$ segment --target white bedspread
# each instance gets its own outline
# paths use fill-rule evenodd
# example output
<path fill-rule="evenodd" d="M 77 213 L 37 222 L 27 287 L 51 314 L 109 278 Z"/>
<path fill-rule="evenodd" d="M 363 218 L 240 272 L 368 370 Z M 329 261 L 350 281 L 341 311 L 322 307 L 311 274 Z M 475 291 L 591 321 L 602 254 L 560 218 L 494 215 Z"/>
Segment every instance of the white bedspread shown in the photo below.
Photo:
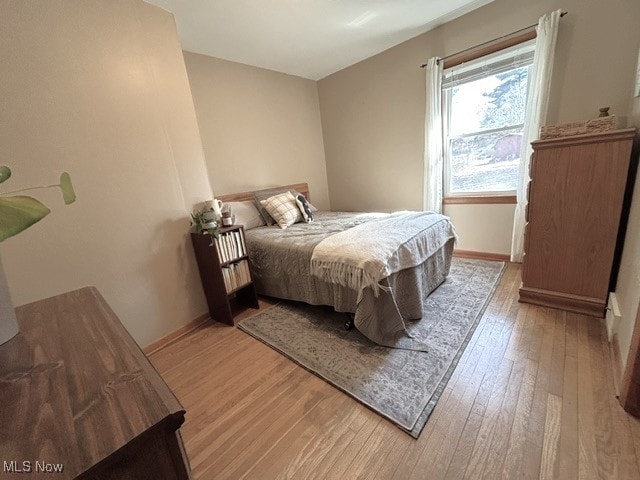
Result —
<path fill-rule="evenodd" d="M 448 217 L 431 212 L 398 212 L 332 235 L 323 240 L 314 248 L 311 260 L 311 274 L 327 282 L 335 283 L 355 290 L 360 293 L 369 286 L 377 297 L 380 287 L 379 282 L 391 274 L 401 270 L 419 265 L 445 245 L 448 240 L 456 236 Z"/>

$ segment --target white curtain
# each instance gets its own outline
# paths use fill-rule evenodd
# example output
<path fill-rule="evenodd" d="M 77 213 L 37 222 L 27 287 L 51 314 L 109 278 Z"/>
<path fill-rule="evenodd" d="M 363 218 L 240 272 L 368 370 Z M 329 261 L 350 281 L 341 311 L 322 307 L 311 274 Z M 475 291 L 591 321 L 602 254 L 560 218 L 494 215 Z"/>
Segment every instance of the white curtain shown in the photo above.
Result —
<path fill-rule="evenodd" d="M 536 30 L 537 32 L 535 53 L 531 72 L 529 78 L 529 88 L 526 109 L 517 194 L 517 204 L 514 219 L 514 225 L 512 237 L 511 262 L 522 262 L 524 250 L 525 213 L 527 203 L 526 194 L 529 181 L 529 167 L 532 150 L 530 143 L 539 138 L 540 127 L 545 123 L 547 114 L 555 47 L 559 21 L 561 17 L 561 9 L 540 17 Z"/>
<path fill-rule="evenodd" d="M 441 84 L 442 80 L 442 62 L 439 62 L 437 56 L 428 60 L 425 68 L 426 74 L 426 94 L 425 127 L 423 210 L 442 213 L 443 181 L 443 159 L 441 102 L 442 102 Z"/>

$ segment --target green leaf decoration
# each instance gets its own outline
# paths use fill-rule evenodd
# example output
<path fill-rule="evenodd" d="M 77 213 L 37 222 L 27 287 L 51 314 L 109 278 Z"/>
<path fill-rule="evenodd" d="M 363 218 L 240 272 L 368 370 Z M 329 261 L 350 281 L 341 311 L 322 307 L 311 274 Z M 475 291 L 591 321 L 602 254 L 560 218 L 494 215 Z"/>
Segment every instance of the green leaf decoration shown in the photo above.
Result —
<path fill-rule="evenodd" d="M 12 197 L 0 197 L 0 242 L 25 230 L 46 216 L 50 211 L 47 207 L 33 197 L 25 196 L 14 196 Z"/>
<path fill-rule="evenodd" d="M 60 186 L 63 196 L 64 202 L 67 206 L 72 203 L 76 200 L 76 195 L 74 191 L 70 176 L 67 172 L 63 172 L 60 177 Z"/>
<path fill-rule="evenodd" d="M 0 165 L 0 183 L 2 183 L 11 177 L 11 170 L 6 166 L 2 165 L 1 167 Z"/>

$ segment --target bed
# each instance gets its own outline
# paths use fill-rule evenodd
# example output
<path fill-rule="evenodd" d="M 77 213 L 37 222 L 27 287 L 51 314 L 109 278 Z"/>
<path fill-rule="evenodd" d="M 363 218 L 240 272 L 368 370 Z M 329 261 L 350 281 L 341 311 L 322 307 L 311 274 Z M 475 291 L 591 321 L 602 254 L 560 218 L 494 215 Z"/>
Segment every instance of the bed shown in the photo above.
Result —
<path fill-rule="evenodd" d="M 354 326 L 375 343 L 391 347 L 425 351 L 425 345 L 411 339 L 404 322 L 420 320 L 429 294 L 445 280 L 450 268 L 455 232 L 448 218 L 439 214 L 420 212 L 399 212 L 394 214 L 316 211 L 312 223 L 296 223 L 285 229 L 276 226 L 261 226 L 244 231 L 254 283 L 259 294 L 316 305 L 327 305 L 340 312 L 351 313 Z M 344 276 L 344 267 L 353 252 L 347 252 L 345 261 L 339 253 L 344 249 L 367 255 L 378 248 L 386 248 L 385 264 L 378 277 L 362 279 L 351 272 Z M 269 189 L 223 196 L 219 197 L 224 203 L 254 200 L 254 195 L 267 196 L 271 193 L 287 189 L 301 193 L 311 201 L 308 187 L 305 183 L 284 186 L 277 190 Z M 358 259 L 355 263 L 360 266 L 364 260 Z"/>

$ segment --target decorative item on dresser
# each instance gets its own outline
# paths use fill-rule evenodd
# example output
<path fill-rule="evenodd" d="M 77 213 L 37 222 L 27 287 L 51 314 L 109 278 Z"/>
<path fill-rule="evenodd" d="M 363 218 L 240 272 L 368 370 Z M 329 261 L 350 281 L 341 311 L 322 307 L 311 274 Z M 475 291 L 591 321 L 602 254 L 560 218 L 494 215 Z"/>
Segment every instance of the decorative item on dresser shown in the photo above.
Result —
<path fill-rule="evenodd" d="M 540 132 L 540 139 L 545 140 L 547 139 L 588 134 L 603 133 L 611 131 L 616 129 L 618 124 L 617 117 L 609 114 L 610 107 L 600 107 L 598 117 L 586 121 L 542 126 Z"/>
<path fill-rule="evenodd" d="M 25 188 L 6 193 L 0 193 L 0 242 L 20 233 L 41 220 L 50 213 L 50 209 L 34 197 L 14 194 L 28 191 L 55 188 L 60 188 L 64 203 L 68 205 L 76 201 L 76 195 L 68 172 L 63 172 L 60 176 L 60 183 L 58 184 Z M 0 345 L 10 340 L 16 336 L 19 329 L 3 267 L 0 260 Z M 12 175 L 11 169 L 5 165 L 0 165 L 0 185 L 8 180 Z"/>
<path fill-rule="evenodd" d="M 638 162 L 638 146 L 636 129 L 630 129 L 536 141 L 532 143 L 534 152 L 531 164 L 525 237 L 525 255 L 523 263 L 520 301 L 603 317 L 609 292 L 614 290 L 617 276 Z"/>
<path fill-rule="evenodd" d="M 36 478 L 133 480 L 143 478 L 183 480 L 190 478 L 188 463 L 179 432 L 186 412 L 95 288 L 88 287 L 15 308 L 21 331 L 13 340 L 0 346 L 0 423 L 3 437 L 0 443 L 0 456 L 4 473 L 36 473 Z"/>
<path fill-rule="evenodd" d="M 191 237 L 207 302 L 212 319 L 234 326 L 234 306 L 239 305 L 258 309 L 258 301 L 256 291 L 251 277 L 244 235 L 244 228 L 240 225 L 219 228 L 219 237 L 212 240 L 211 236 L 192 232 Z"/>

